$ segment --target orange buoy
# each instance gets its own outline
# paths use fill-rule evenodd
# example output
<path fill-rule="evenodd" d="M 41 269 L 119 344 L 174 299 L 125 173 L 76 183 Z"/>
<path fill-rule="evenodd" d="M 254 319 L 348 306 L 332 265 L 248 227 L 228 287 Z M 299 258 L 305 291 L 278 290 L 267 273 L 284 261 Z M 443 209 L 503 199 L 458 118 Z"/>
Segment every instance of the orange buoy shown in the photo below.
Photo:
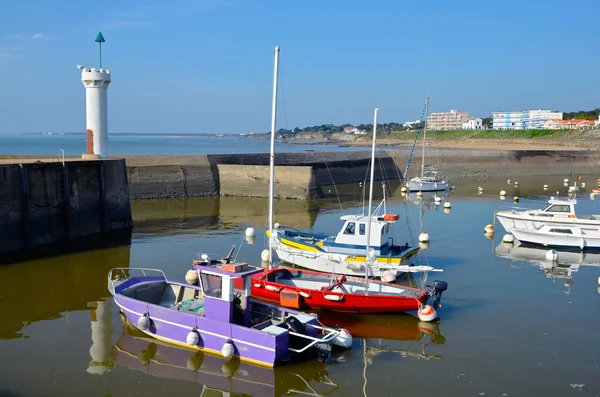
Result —
<path fill-rule="evenodd" d="M 399 215 L 397 214 L 385 214 L 384 216 L 384 220 L 387 221 L 395 221 L 399 219 Z"/>

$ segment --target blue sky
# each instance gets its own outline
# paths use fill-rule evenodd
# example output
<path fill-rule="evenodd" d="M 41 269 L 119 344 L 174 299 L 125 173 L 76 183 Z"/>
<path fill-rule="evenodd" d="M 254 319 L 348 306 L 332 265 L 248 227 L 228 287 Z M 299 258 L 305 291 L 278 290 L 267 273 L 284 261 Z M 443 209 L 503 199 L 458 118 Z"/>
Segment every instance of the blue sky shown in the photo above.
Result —
<path fill-rule="evenodd" d="M 419 120 L 426 95 L 430 96 L 430 111 L 456 109 L 487 118 L 491 111 L 542 108 L 570 111 L 600 107 L 597 99 L 600 80 L 598 44 L 600 25 L 593 22 L 600 9 L 598 1 L 484 0 L 445 1 L 357 0 L 129 0 L 113 1 L 23 0 L 4 2 L 0 16 L 0 134 L 11 133 L 85 131 L 85 94 L 76 65 L 98 66 L 97 32 L 101 30 L 106 40 L 103 49 L 103 66 L 110 68 L 114 78 L 109 90 L 109 132 L 182 133 L 232 133 L 269 131 L 274 47 L 281 44 L 278 129 L 310 125 L 372 122 L 373 107 L 380 107 L 380 122 Z"/>

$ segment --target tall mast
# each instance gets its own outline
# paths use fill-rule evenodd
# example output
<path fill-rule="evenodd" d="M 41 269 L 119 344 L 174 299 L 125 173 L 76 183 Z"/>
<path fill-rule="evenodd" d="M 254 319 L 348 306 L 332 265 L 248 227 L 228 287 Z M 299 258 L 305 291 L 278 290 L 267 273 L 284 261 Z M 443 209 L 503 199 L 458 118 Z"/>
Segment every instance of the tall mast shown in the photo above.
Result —
<path fill-rule="evenodd" d="M 375 154 L 376 140 L 377 118 L 379 109 L 375 107 L 374 114 L 373 132 L 372 149 L 371 163 L 370 178 L 369 195 L 368 208 L 368 218 L 366 236 L 366 243 L 365 280 L 365 284 L 368 285 L 369 271 L 370 263 L 371 261 L 369 253 L 370 249 L 370 243 L 372 216 L 372 201 L 374 177 Z M 365 294 L 368 294 L 368 286 L 365 289 Z"/>
<path fill-rule="evenodd" d="M 268 243 L 269 251 L 269 270 L 271 268 L 273 253 L 271 241 L 273 237 L 273 211 L 274 189 L 274 148 L 275 138 L 276 120 L 277 98 L 278 68 L 279 53 L 280 47 L 276 45 L 274 53 L 274 70 L 273 85 L 272 108 L 271 131 L 270 158 L 270 173 L 269 196 L 269 213 L 268 217 L 269 229 L 269 239 Z"/>
<path fill-rule="evenodd" d="M 429 101 L 429 97 L 426 97 L 426 113 L 424 123 L 423 147 L 422 150 L 422 167 L 421 176 L 422 178 L 424 173 L 425 155 L 426 136 L 427 126 L 428 111 Z"/>

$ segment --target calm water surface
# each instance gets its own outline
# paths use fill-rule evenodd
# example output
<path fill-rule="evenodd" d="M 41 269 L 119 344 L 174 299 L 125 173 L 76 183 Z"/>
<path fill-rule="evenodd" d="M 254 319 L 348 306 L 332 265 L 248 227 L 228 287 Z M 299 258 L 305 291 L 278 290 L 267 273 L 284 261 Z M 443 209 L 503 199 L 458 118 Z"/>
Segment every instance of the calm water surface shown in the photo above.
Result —
<path fill-rule="evenodd" d="M 355 337 L 352 350 L 343 353 L 334 364 L 304 363 L 269 370 L 243 364 L 225 363 L 222 359 L 164 345 L 125 328 L 106 288 L 106 274 L 111 267 L 149 267 L 163 269 L 169 277 L 181 280 L 196 253 L 211 252 L 224 255 L 235 244 L 238 258 L 255 262 L 266 243 L 259 229 L 266 224 L 267 200 L 226 198 L 135 202 L 131 204 L 135 223 L 130 245 L 89 251 L 0 266 L 0 279 L 4 281 L 0 296 L 0 396 L 163 396 L 286 395 L 304 393 L 338 396 L 393 396 L 402 395 L 439 396 L 590 396 L 600 395 L 600 292 L 598 286 L 600 255 L 561 254 L 557 267 L 536 259 L 546 250 L 506 246 L 500 241 L 504 232 L 498 223 L 495 239 L 485 238 L 483 228 L 492 221 L 494 211 L 515 206 L 511 200 L 501 201 L 496 194 L 502 188 L 521 197 L 519 207 L 538 208 L 548 199 L 537 186 L 553 181 L 522 181 L 519 189 L 497 182 L 484 185 L 484 194 L 476 195 L 478 182 L 457 183 L 457 190 L 446 195 L 453 207 L 448 214 L 428 198 L 402 197 L 392 184 L 388 210 L 400 213 L 398 240 L 415 240 L 421 228 L 432 236 L 424 260 L 446 272 L 429 276 L 448 281 L 439 324 L 422 324 L 412 315 L 366 316 L 320 315 L 327 322 L 348 327 Z M 332 198 L 315 202 L 277 201 L 277 223 L 336 234 L 341 213 L 360 211 L 360 186 L 337 187 L 343 200 Z M 600 213 L 600 202 L 589 200 L 587 193 L 581 193 L 578 206 L 581 213 Z M 253 245 L 244 240 L 243 230 L 250 225 L 258 230 Z M 565 189 L 555 180 L 551 190 Z"/>
<path fill-rule="evenodd" d="M 242 153 L 268 153 L 270 149 L 270 141 L 266 139 L 254 139 L 240 138 L 236 136 L 211 137 L 191 136 L 169 136 L 149 135 L 127 136 L 109 134 L 109 155 L 146 154 L 219 154 Z M 0 155 L 58 155 L 60 149 L 64 150 L 65 155 L 79 156 L 86 151 L 86 135 L 58 135 L 0 135 Z M 277 142 L 277 148 L 278 152 L 303 152 L 307 150 L 316 151 L 364 150 L 364 148 L 342 147 L 333 145 L 290 144 L 285 142 Z"/>

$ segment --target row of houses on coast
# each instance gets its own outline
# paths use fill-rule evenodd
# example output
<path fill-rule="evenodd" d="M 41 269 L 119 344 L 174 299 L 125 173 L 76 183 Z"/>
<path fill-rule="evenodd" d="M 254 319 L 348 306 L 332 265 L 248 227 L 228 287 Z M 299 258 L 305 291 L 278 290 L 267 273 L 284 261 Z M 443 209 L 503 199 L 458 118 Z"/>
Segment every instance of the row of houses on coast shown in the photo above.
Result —
<path fill-rule="evenodd" d="M 585 120 L 581 119 L 569 120 L 563 120 L 563 112 L 559 112 L 546 109 L 538 109 L 534 110 L 492 112 L 492 119 L 490 127 L 495 130 L 515 130 L 538 129 L 555 129 L 588 128 L 600 125 L 600 116 L 598 120 Z M 479 130 L 484 128 L 483 123 L 483 119 L 477 117 L 471 116 L 466 112 L 460 112 L 454 109 L 446 112 L 431 113 L 427 118 L 427 128 L 431 130 Z"/>

